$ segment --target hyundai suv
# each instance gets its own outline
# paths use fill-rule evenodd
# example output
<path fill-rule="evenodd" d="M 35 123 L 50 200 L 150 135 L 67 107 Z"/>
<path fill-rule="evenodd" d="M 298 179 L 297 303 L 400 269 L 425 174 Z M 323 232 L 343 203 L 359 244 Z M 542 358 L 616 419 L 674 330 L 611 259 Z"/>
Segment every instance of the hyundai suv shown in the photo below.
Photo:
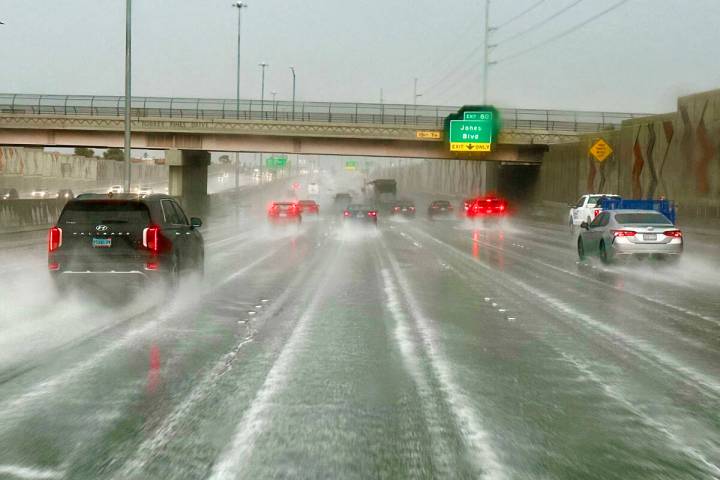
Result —
<path fill-rule="evenodd" d="M 127 286 L 143 286 L 148 281 L 160 281 L 175 287 L 181 273 L 193 270 L 202 273 L 204 269 L 204 240 L 198 229 L 202 224 L 199 218 L 188 219 L 180 205 L 173 198 L 166 195 L 150 195 L 139 199 L 137 195 L 123 194 L 117 195 L 83 194 L 65 204 L 56 225 L 49 230 L 48 243 L 48 266 L 51 276 L 61 290 L 74 280 L 87 281 L 86 285 L 105 286 L 118 282 Z"/>

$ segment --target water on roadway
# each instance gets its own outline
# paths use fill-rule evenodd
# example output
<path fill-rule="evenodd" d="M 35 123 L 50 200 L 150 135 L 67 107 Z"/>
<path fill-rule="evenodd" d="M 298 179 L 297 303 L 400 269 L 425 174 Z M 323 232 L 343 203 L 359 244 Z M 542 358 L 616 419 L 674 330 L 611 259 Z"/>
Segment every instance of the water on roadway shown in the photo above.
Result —
<path fill-rule="evenodd" d="M 0 478 L 48 479 L 423 478 L 548 479 L 720 479 L 720 313 L 718 260 L 704 253 L 717 247 L 712 237 L 701 239 L 676 268 L 645 263 L 606 267 L 591 261 L 578 263 L 570 233 L 561 226 L 528 217 L 491 225 L 454 220 L 430 222 L 422 215 L 406 222 L 381 218 L 379 227 L 345 225 L 325 198 L 320 219 L 306 218 L 301 226 L 268 227 L 261 214 L 266 201 L 286 190 L 249 189 L 243 207 L 215 210 L 206 221 L 206 276 L 186 279 L 171 301 L 159 304 L 151 291 L 130 302 L 107 305 L 80 293 L 59 299 L 44 274 L 44 233 L 13 235 L 0 251 Z"/>

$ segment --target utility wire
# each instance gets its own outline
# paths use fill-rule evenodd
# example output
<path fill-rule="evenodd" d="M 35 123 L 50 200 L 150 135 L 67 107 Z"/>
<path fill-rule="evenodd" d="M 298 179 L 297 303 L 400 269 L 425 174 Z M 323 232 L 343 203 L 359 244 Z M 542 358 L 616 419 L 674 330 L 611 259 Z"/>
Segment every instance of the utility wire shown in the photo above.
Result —
<path fill-rule="evenodd" d="M 501 44 L 509 42 L 521 37 L 543 26 L 577 5 L 585 0 L 575 0 L 574 2 L 567 6 L 561 9 L 552 15 L 541 21 L 533 25 L 528 28 L 506 38 L 498 42 L 498 44 Z"/>
<path fill-rule="evenodd" d="M 520 18 L 545 2 L 547 0 L 540 0 L 533 4 L 529 7 L 502 23 L 494 27 L 495 30 L 501 29 L 511 23 Z"/>
<path fill-rule="evenodd" d="M 439 86 L 445 83 L 447 80 L 462 70 L 458 70 L 469 61 L 477 54 L 484 49 L 484 46 L 479 46 L 474 49 L 467 54 L 463 59 L 458 66 L 452 69 L 445 75 L 437 81 L 432 84 L 424 89 L 423 90 L 424 95 L 428 92 L 433 90 Z M 473 61 L 470 63 L 474 65 Z"/>
<path fill-rule="evenodd" d="M 608 8 L 580 23 L 533 46 L 501 58 L 496 61 L 498 63 L 507 61 L 521 56 L 533 51 L 559 39 L 572 33 L 580 29 L 586 25 L 592 22 L 616 9 L 628 2 L 630 0 L 621 0 Z"/>

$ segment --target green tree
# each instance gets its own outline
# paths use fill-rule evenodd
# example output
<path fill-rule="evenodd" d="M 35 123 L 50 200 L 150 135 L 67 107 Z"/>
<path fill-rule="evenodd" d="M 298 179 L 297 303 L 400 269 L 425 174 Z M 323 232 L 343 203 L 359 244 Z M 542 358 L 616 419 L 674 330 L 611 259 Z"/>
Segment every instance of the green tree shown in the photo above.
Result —
<path fill-rule="evenodd" d="M 108 148 L 103 155 L 103 159 L 116 160 L 120 161 L 124 160 L 124 150 L 120 148 Z"/>
<path fill-rule="evenodd" d="M 91 158 L 95 156 L 95 152 L 91 149 L 86 147 L 76 147 L 74 150 L 74 154 L 78 156 L 86 157 Z"/>

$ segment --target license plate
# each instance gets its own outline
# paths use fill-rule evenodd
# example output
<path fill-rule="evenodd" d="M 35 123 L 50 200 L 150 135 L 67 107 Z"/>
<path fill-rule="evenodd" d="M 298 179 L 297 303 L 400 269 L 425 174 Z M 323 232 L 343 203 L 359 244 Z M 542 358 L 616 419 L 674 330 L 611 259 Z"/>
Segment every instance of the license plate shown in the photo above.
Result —
<path fill-rule="evenodd" d="M 657 234 L 643 234 L 643 240 L 646 241 L 656 241 L 657 239 Z"/>
<path fill-rule="evenodd" d="M 93 238 L 92 240 L 92 244 L 93 248 L 110 248 L 112 245 L 112 238 Z"/>
<path fill-rule="evenodd" d="M 441 211 L 446 211 L 446 208 L 441 208 Z"/>
<path fill-rule="evenodd" d="M 361 213 L 360 213 L 355 216 L 358 218 L 362 218 L 365 216 Z"/>

